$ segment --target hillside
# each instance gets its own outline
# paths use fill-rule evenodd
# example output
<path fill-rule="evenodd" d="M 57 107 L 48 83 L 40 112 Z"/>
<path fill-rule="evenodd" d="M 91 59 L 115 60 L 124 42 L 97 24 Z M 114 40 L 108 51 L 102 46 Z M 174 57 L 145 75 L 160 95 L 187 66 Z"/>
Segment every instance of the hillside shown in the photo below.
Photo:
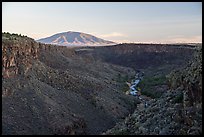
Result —
<path fill-rule="evenodd" d="M 124 85 L 123 83 L 117 81 L 118 75 L 130 77 L 136 73 L 133 69 L 100 62 L 95 62 L 87 58 L 81 58 L 76 55 L 74 49 L 70 49 L 65 47 L 58 47 L 51 45 L 46 45 L 37 43 L 33 40 L 28 38 L 23 38 L 16 36 L 10 36 L 2 40 L 2 59 L 3 63 L 2 74 L 2 134 L 97 134 L 109 128 L 115 124 L 115 122 L 129 114 L 133 109 L 138 101 L 133 96 L 125 96 L 123 91 Z"/>
<path fill-rule="evenodd" d="M 32 39 L 25 36 L 20 36 L 15 34 L 3 33 L 2 36 L 2 134 L 8 135 L 19 134 L 27 135 L 40 134 L 59 135 L 82 134 L 143 134 L 148 132 L 148 134 L 171 134 L 169 129 L 164 133 L 163 129 L 167 124 L 161 124 L 157 129 L 154 123 L 160 118 L 161 114 L 170 115 L 167 110 L 172 110 L 172 114 L 180 114 L 180 107 L 183 111 L 183 106 L 178 97 L 187 90 L 189 95 L 197 87 L 198 92 L 191 98 L 191 105 L 187 107 L 193 107 L 194 112 L 199 112 L 196 115 L 192 114 L 192 119 L 200 119 L 200 100 L 203 98 L 196 98 L 201 96 L 202 87 L 200 79 L 202 69 L 200 51 L 197 58 L 198 63 L 193 63 L 181 73 L 179 69 L 183 69 L 196 52 L 198 48 L 194 46 L 138 44 L 121 44 L 113 46 L 95 47 L 69 47 L 38 43 Z M 144 108 L 144 102 L 134 96 L 125 94 L 129 88 L 127 83 L 134 79 L 135 75 L 139 71 L 144 73 L 144 77 L 140 84 L 142 95 L 148 99 L 144 100 L 149 104 L 148 108 Z M 184 131 L 175 132 L 175 134 L 201 134 L 200 128 L 197 133 L 197 126 L 200 126 L 200 121 L 197 120 L 197 125 L 184 126 Z M 196 85 L 190 86 L 179 79 L 188 76 L 185 82 L 190 82 L 193 75 Z M 179 103 L 172 103 L 170 100 L 176 101 L 171 97 L 176 98 Z M 184 85 L 182 92 L 176 90 L 180 90 L 180 85 Z M 123 125 L 124 119 L 127 123 L 128 127 Z M 196 126 L 196 133 L 187 130 L 193 130 Z M 179 116 L 176 116 L 178 121 L 182 121 Z M 166 119 L 170 124 L 173 119 Z M 180 129 L 173 123 L 172 127 Z M 151 128 L 147 128 L 148 125 L 147 118 Z M 159 93 L 158 97 L 152 95 Z M 193 106 L 198 106 L 195 110 Z M 194 78 L 194 71 L 196 72 Z M 189 112 L 186 116 L 189 116 Z M 122 122 L 119 124 L 115 123 Z"/>

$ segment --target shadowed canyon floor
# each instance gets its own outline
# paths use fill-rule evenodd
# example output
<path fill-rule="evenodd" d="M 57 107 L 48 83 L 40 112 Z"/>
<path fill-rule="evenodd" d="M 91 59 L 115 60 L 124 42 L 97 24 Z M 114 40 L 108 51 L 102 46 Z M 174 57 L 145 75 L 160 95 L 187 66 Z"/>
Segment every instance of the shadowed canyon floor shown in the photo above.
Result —
<path fill-rule="evenodd" d="M 168 98 L 166 94 L 170 94 L 169 90 L 185 83 L 175 85 L 163 78 L 172 71 L 184 67 L 197 51 L 197 47 L 192 46 L 166 45 L 124 44 L 105 47 L 63 47 L 38 43 L 31 38 L 14 35 L 3 35 L 2 38 L 2 128 L 2 134 L 52 134 L 105 134 L 113 133 L 106 130 L 113 128 L 119 122 L 127 121 L 128 117 L 132 114 L 136 117 L 139 115 L 147 113 L 157 115 L 158 111 L 153 111 L 149 108 L 145 109 L 141 108 L 137 113 L 136 111 L 142 106 L 143 102 L 134 96 L 125 94 L 129 88 L 126 82 L 131 82 L 138 70 L 144 72 L 144 78 L 139 85 L 143 97 L 149 101 L 149 107 L 157 103 L 160 99 L 164 100 Z M 188 133 L 200 134 L 200 130 L 196 131 L 201 121 L 197 120 L 197 125 L 194 123 L 185 127 L 184 131 L 177 132 L 174 134 L 187 134 L 187 131 L 191 129 Z M 119 129 L 124 129 L 125 133 L 142 134 L 146 129 L 152 129 L 144 126 L 136 132 L 131 132 L 135 127 L 127 129 L 124 126 Z M 195 105 L 187 106 L 192 108 L 197 107 L 199 114 L 190 114 L 195 119 L 200 116 L 199 102 L 194 103 L 195 97 L 190 101 Z M 170 134 L 173 132 L 161 132 L 154 131 L 156 127 L 148 132 L 150 134 Z M 196 77 L 194 81 L 198 79 L 196 84 L 200 84 L 200 70 L 195 73 Z M 184 86 L 183 90 L 175 93 L 175 97 L 184 91 L 187 91 L 189 87 Z M 177 113 L 176 107 L 181 107 L 182 101 L 179 106 L 170 105 Z M 162 107 L 161 111 L 165 111 L 167 107 Z M 157 130 L 163 130 L 162 124 Z M 172 78 L 174 82 L 175 77 L 172 73 Z M 198 95 L 200 95 L 200 88 L 198 88 Z M 154 96 L 151 94 L 158 94 L 161 96 Z M 151 118 L 147 117 L 151 123 Z M 129 125 L 134 124 L 129 121 Z M 151 83 L 153 80 L 158 82 Z M 119 134 L 124 133 L 116 131 Z M 186 113 L 185 117 L 189 116 Z M 178 80 L 177 83 L 182 82 Z"/>

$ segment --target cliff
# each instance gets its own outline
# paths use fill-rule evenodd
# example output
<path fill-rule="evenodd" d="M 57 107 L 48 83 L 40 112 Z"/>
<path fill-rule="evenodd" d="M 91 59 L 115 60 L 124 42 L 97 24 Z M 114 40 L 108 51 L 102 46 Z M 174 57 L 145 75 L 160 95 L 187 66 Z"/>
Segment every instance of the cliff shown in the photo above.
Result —
<path fill-rule="evenodd" d="M 184 106 L 192 106 L 197 103 L 201 103 L 202 99 L 202 47 L 201 47 L 197 49 L 198 50 L 194 53 L 194 57 L 188 64 L 188 65 L 181 70 L 176 70 L 172 72 L 168 75 L 169 79 L 169 85 L 172 90 L 180 87 L 181 89 L 185 91 L 183 95 L 184 95 Z"/>

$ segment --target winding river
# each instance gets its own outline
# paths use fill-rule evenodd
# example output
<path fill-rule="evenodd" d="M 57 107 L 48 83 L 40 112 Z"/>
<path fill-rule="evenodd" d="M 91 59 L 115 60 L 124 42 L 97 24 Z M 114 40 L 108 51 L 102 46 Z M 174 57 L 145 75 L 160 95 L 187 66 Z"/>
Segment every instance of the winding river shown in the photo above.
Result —
<path fill-rule="evenodd" d="M 139 82 L 141 81 L 143 77 L 143 73 L 142 72 L 138 72 L 137 74 L 136 72 L 135 78 L 136 79 L 132 80 L 130 88 L 130 92 L 129 93 L 134 96 L 138 96 L 139 98 L 140 99 L 141 99 L 140 94 L 140 90 L 138 86 Z"/>
<path fill-rule="evenodd" d="M 136 98 L 137 96 L 139 100 L 140 99 L 144 104 L 144 107 L 147 107 L 148 106 L 147 101 L 145 98 L 142 98 L 145 96 L 141 95 L 140 88 L 138 86 L 139 82 L 143 79 L 144 73 L 139 71 L 138 71 L 135 76 L 135 78 L 136 79 L 132 80 L 129 91 L 129 94 L 135 96 Z"/>

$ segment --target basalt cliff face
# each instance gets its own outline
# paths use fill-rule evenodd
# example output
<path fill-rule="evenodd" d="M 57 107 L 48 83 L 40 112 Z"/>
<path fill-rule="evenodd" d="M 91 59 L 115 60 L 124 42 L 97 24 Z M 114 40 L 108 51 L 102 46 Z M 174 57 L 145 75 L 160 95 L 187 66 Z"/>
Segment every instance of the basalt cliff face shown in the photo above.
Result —
<path fill-rule="evenodd" d="M 13 39 L 12 41 L 7 39 L 3 39 L 2 42 L 2 72 L 3 78 L 7 78 L 14 77 L 17 75 L 24 74 L 26 74 L 27 70 L 32 66 L 33 59 L 37 59 L 39 50 L 39 44 L 37 44 L 30 39 L 28 38 L 23 38 L 25 39 L 18 37 L 20 38 Z"/>
<path fill-rule="evenodd" d="M 192 59 L 192 56 L 195 50 L 195 46 L 183 45 L 179 45 L 157 44 L 118 44 L 118 45 L 106 47 L 96 47 L 98 48 L 92 47 L 94 48 L 90 47 L 88 48 L 93 50 L 91 50 L 79 51 L 78 54 L 83 57 L 86 56 L 90 56 L 94 57 L 95 60 L 102 60 L 102 61 L 122 66 L 130 67 L 136 69 L 134 70 L 140 69 L 144 69 L 148 68 L 154 70 L 158 70 L 155 68 L 159 68 L 162 67 L 170 71 L 167 72 L 169 72 L 176 68 L 179 68 L 184 65 L 190 60 Z"/>
<path fill-rule="evenodd" d="M 184 94 L 184 98 L 185 102 L 184 106 L 193 106 L 194 104 L 201 103 L 202 99 L 202 47 L 198 49 L 196 51 L 193 59 L 189 61 L 188 65 L 182 68 L 184 69 L 180 70 L 175 70 L 173 71 L 168 75 L 169 79 L 169 87 L 172 89 L 176 89 L 180 87 L 182 89 L 186 91 Z"/>

